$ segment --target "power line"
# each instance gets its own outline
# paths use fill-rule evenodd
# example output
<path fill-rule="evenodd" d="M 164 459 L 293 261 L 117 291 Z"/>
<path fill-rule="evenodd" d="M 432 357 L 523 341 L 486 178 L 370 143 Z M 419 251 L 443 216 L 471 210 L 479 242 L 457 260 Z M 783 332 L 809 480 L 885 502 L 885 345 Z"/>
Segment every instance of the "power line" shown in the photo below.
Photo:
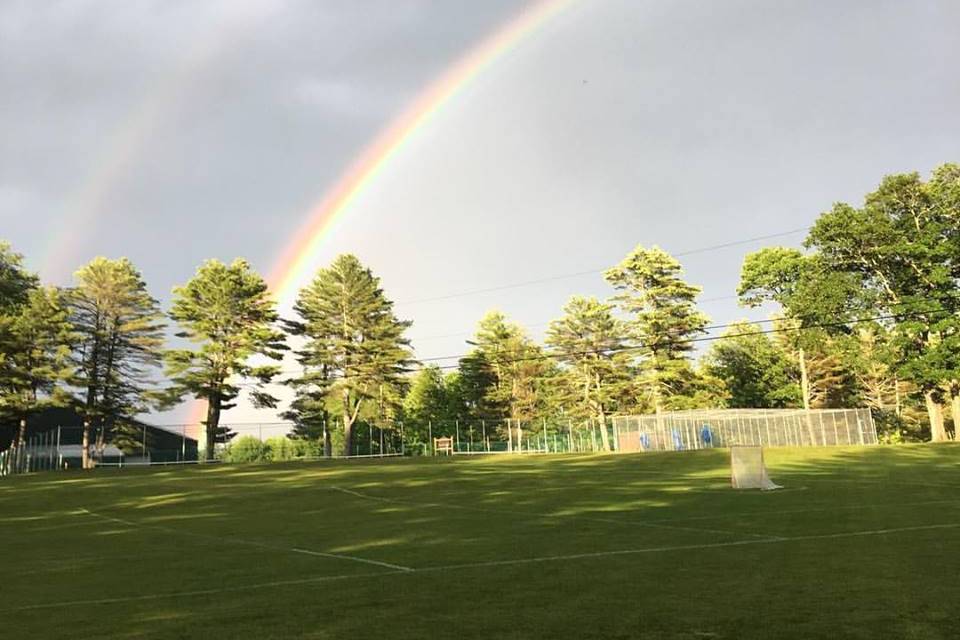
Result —
<path fill-rule="evenodd" d="M 938 314 L 953 315 L 953 311 L 938 304 L 938 308 L 930 308 L 909 313 L 893 313 L 833 322 L 814 323 L 803 326 L 774 328 L 762 330 L 720 335 L 709 335 L 690 338 L 657 341 L 654 346 L 675 346 L 748 336 L 795 332 L 799 332 L 820 328 L 836 328 L 865 323 L 922 316 L 928 314 Z M 498 360 L 503 364 L 590 355 L 600 355 L 643 350 L 652 347 L 652 343 L 648 342 L 602 350 L 593 350 L 578 352 L 545 352 L 535 355 Z M 755 321 L 737 321 L 705 327 L 704 332 L 744 325 L 759 325 L 773 323 L 780 319 L 766 319 Z M 454 355 L 418 359 L 418 362 L 438 362 L 455 359 L 459 360 L 472 354 L 467 353 Z M 937 301 L 947 298 L 957 300 L 957 294 L 948 294 L 942 297 L 924 298 L 914 301 L 900 303 L 892 306 L 902 306 L 919 302 Z M 459 368 L 459 364 L 435 365 L 438 369 L 447 370 Z M 281 374 L 289 374 L 302 373 L 302 370 L 281 370 Z M 256 385 L 256 383 L 241 383 L 236 386 Z M 338 376 L 332 376 L 331 380 L 342 379 Z"/>
<path fill-rule="evenodd" d="M 927 314 L 943 314 L 950 315 L 954 312 L 942 308 L 930 309 L 909 314 L 891 314 L 833 322 L 810 324 L 806 326 L 775 328 L 731 334 L 702 336 L 677 340 L 673 339 L 656 342 L 654 346 L 674 346 L 756 335 L 796 332 L 819 328 L 836 328 L 872 322 L 921 316 Z M 647 349 L 654 345 L 648 344 L 631 345 L 603 350 L 594 350 L 577 352 L 544 353 L 538 355 L 512 359 L 500 360 L 501 363 L 510 363 L 577 356 L 609 354 Z M 705 330 L 713 330 L 741 325 L 755 325 L 776 322 L 777 318 L 757 321 L 739 321 L 705 328 Z M 446 356 L 419 360 L 421 362 L 429 362 L 463 358 L 471 354 L 463 354 L 458 356 Z M 459 369 L 459 364 L 454 365 L 436 365 L 440 369 Z"/>
<path fill-rule="evenodd" d="M 446 294 L 438 296 L 403 301 L 395 303 L 399 305 L 408 305 L 447 300 L 486 293 L 525 287 L 529 286 L 602 273 L 610 267 L 608 267 L 551 276 L 519 282 Z M 806 226 L 801 228 L 714 245 L 688 250 L 673 254 L 674 257 L 681 257 L 723 249 L 786 236 L 808 231 L 812 227 Z"/>
<path fill-rule="evenodd" d="M 438 339 L 458 337 L 460 336 L 473 335 L 476 330 L 468 330 L 468 331 L 446 334 L 441 334 L 428 336 L 412 337 L 409 339 L 412 341 L 426 341 Z M 739 298 L 736 294 L 701 299 L 696 301 L 699 304 Z M 526 328 L 545 327 L 552 323 L 556 319 L 552 319 L 548 321 L 533 323 L 517 323 Z"/>

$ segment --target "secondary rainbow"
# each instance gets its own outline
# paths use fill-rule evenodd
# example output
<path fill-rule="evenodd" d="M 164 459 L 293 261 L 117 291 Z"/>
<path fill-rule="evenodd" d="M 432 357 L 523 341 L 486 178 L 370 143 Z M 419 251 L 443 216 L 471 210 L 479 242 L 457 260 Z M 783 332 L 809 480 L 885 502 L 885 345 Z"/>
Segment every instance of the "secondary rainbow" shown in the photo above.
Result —
<path fill-rule="evenodd" d="M 423 127 L 461 90 L 493 63 L 571 4 L 574 0 L 544 0 L 528 7 L 464 55 L 421 93 L 405 111 L 385 128 L 341 176 L 337 182 L 309 212 L 306 223 L 299 229 L 293 240 L 284 250 L 271 271 L 268 279 L 271 289 L 281 304 L 291 301 L 299 288 L 309 280 L 315 267 L 316 256 L 325 242 L 356 201 L 413 137 Z"/>

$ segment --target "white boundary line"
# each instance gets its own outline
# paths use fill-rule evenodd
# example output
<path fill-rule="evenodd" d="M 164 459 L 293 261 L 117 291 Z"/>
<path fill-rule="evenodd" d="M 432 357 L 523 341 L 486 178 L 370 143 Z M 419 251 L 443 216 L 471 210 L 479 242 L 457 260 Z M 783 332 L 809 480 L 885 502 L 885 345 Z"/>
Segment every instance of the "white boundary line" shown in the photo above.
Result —
<path fill-rule="evenodd" d="M 399 571 L 411 571 L 410 567 L 354 556 L 278 546 L 232 537 L 223 537 L 197 533 L 165 526 L 146 524 L 102 514 L 84 508 L 80 510 L 89 515 L 133 527 L 157 530 L 189 537 L 219 542 L 224 542 L 279 551 L 309 555 L 334 559 L 344 560 L 377 566 Z"/>
<path fill-rule="evenodd" d="M 110 598 L 43 603 L 10 608 L 0 609 L 0 613 L 7 613 L 78 606 L 101 605 L 217 594 L 353 579 L 377 578 L 400 575 L 424 574 L 540 563 L 561 562 L 610 557 L 712 549 L 830 539 L 838 539 L 868 536 L 876 536 L 908 532 L 960 528 L 960 523 L 943 523 L 928 525 L 824 534 L 700 544 L 664 546 L 563 555 L 544 556 L 457 564 L 370 573 L 321 576 L 299 579 L 258 583 L 238 586 Z"/>
<path fill-rule="evenodd" d="M 530 512 L 467 506 L 449 503 L 419 502 L 408 500 L 400 500 L 368 495 L 357 491 L 336 486 L 329 486 L 330 489 L 368 500 L 380 502 L 418 507 L 455 509 L 475 512 L 514 515 L 523 517 L 540 519 L 565 518 L 603 523 L 680 531 L 706 533 L 735 536 L 745 536 L 761 539 L 779 539 L 779 536 L 738 531 L 684 526 L 589 516 Z"/>
<path fill-rule="evenodd" d="M 916 506 L 947 504 L 960 505 L 960 499 L 920 501 L 908 503 L 870 503 L 830 507 L 815 507 L 792 509 L 781 509 L 770 511 L 726 512 L 718 515 L 702 516 L 694 516 L 656 520 L 653 522 L 678 522 L 720 519 L 728 517 L 757 516 L 775 516 L 781 514 L 791 514 L 853 510 L 857 510 L 905 508 Z"/>

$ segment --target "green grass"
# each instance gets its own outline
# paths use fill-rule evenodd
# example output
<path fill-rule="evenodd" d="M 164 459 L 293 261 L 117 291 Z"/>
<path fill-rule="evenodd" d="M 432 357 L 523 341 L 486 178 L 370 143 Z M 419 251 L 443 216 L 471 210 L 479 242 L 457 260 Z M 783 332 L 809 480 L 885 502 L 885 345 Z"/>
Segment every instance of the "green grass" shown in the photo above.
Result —
<path fill-rule="evenodd" d="M 726 450 L 666 454 L 463 458 L 68 472 L 2 479 L 0 488 L 0 637 L 6 638 L 460 638 L 955 638 L 960 636 L 960 445 L 767 450 L 767 464 L 783 491 L 765 493 L 729 490 Z"/>

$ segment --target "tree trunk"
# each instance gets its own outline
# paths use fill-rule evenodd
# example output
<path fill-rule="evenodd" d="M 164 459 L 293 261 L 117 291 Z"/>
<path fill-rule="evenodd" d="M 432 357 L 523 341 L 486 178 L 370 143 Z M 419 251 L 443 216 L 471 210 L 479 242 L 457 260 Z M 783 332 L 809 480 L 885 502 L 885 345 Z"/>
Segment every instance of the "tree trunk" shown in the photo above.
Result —
<path fill-rule="evenodd" d="M 599 375 L 594 376 L 595 386 L 597 393 L 597 403 L 596 407 L 597 411 L 597 416 L 601 429 L 601 442 L 604 452 L 610 452 L 610 443 L 606 427 L 605 414 L 602 401 L 601 384 Z"/>
<path fill-rule="evenodd" d="M 209 461 L 214 460 L 216 438 L 216 434 L 219 428 L 219 422 L 221 411 L 221 400 L 219 394 L 213 394 L 208 400 L 208 405 L 207 418 L 205 428 L 205 447 L 204 460 Z"/>
<path fill-rule="evenodd" d="M 329 431 L 327 427 L 327 421 L 324 419 L 322 439 L 323 437 L 323 447 L 324 457 L 328 458 L 332 456 L 332 442 Z"/>
<path fill-rule="evenodd" d="M 801 346 L 798 350 L 798 356 L 801 379 L 801 389 L 803 406 L 805 418 L 811 445 L 816 445 L 816 437 L 813 426 L 812 419 L 810 412 L 810 390 L 807 366 L 804 349 Z M 826 442 L 820 443 L 825 446 Z"/>
<path fill-rule="evenodd" d="M 25 417 L 21 417 L 19 424 L 19 428 L 17 437 L 15 441 L 15 447 L 19 448 L 24 446 L 26 441 L 27 421 Z"/>
<path fill-rule="evenodd" d="M 517 421 L 517 447 L 518 453 L 523 453 L 523 447 L 522 440 L 523 436 L 522 423 L 519 421 Z"/>
<path fill-rule="evenodd" d="M 902 414 L 902 408 L 900 388 L 900 382 L 898 377 L 894 377 L 895 395 L 895 415 L 900 418 Z"/>
<path fill-rule="evenodd" d="M 662 432 L 664 426 L 662 414 L 663 412 L 663 407 L 661 394 L 658 381 L 655 381 L 653 388 L 653 397 L 657 432 Z"/>
<path fill-rule="evenodd" d="M 87 469 L 91 468 L 91 462 L 89 456 L 90 433 L 91 425 L 89 419 L 85 419 L 83 425 L 81 449 L 81 460 L 83 469 Z"/>
<path fill-rule="evenodd" d="M 946 440 L 946 433 L 944 425 L 944 418 L 942 408 L 932 389 L 924 393 L 925 402 L 930 424 L 932 442 L 941 442 Z"/>
<path fill-rule="evenodd" d="M 344 446 L 343 453 L 346 457 L 352 455 L 353 422 L 345 415 L 343 419 L 344 429 Z"/>
<path fill-rule="evenodd" d="M 950 387 L 951 400 L 950 404 L 951 412 L 951 416 L 953 424 L 953 437 L 955 441 L 960 441 L 960 381 L 954 381 Z"/>
<path fill-rule="evenodd" d="M 605 414 L 601 407 L 598 413 L 597 419 L 600 425 L 601 445 L 604 452 L 610 452 L 610 444 L 606 426 Z"/>

